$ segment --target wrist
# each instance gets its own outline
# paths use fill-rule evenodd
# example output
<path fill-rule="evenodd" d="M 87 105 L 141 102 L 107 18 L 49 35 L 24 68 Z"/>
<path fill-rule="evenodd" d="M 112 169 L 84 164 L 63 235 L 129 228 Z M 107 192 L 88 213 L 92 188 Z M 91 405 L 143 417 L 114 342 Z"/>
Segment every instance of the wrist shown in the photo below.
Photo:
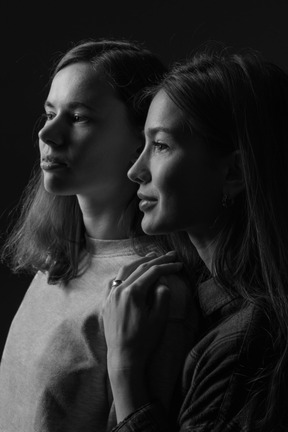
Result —
<path fill-rule="evenodd" d="M 107 356 L 107 366 L 109 375 L 117 377 L 117 376 L 125 378 L 125 377 L 129 378 L 130 376 L 135 378 L 144 375 L 145 371 L 145 363 L 139 358 L 133 357 L 133 358 L 129 355 L 123 352 L 119 352 L 114 350 L 113 352 L 108 351 Z"/>
<path fill-rule="evenodd" d="M 116 367 L 108 367 L 108 372 L 115 405 L 117 419 L 118 423 L 144 405 L 150 402 L 148 393 L 147 382 L 143 369 L 136 367 L 128 367 L 121 364 Z"/>
<path fill-rule="evenodd" d="M 122 382 L 123 386 L 126 382 L 128 386 L 132 383 L 136 382 L 140 385 L 145 382 L 145 372 L 144 367 L 140 363 L 134 362 L 133 363 L 125 361 L 113 361 L 108 362 L 107 366 L 109 377 L 111 382 Z"/>

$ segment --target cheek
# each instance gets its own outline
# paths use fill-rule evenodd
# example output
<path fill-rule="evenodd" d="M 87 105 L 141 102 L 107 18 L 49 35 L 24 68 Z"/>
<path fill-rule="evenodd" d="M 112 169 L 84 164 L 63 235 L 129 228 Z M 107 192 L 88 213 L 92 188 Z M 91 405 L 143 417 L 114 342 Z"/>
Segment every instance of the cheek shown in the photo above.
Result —
<path fill-rule="evenodd" d="M 187 198 L 187 195 L 191 189 L 191 185 L 195 182 L 192 174 L 190 165 L 189 165 L 180 162 L 178 163 L 168 165 L 164 168 L 158 172 L 157 179 L 157 184 L 160 194 L 163 199 L 175 200 L 180 201 Z"/>
<path fill-rule="evenodd" d="M 165 170 L 159 180 L 158 184 L 160 196 L 160 201 L 162 212 L 170 215 L 171 219 L 177 219 L 185 224 L 193 220 L 200 222 L 215 216 L 219 210 L 218 204 L 221 203 L 221 188 L 219 184 L 218 178 L 199 164 L 183 163 L 169 167 Z"/>
<path fill-rule="evenodd" d="M 119 184 L 126 186 L 126 184 L 131 183 L 127 177 L 127 173 L 130 166 L 129 162 L 131 152 L 125 151 L 120 152 L 117 147 L 114 152 L 113 148 L 108 149 L 105 146 L 100 148 L 98 146 L 85 154 L 79 155 L 79 158 L 76 157 L 74 166 L 75 172 L 87 181 L 89 181 L 94 184 L 99 182 L 112 185 Z"/>

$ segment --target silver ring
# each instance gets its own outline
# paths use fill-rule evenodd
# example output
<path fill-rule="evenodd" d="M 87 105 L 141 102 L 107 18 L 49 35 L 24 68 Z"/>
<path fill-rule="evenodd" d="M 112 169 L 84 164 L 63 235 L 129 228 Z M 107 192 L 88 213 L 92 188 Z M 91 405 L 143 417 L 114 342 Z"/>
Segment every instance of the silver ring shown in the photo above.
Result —
<path fill-rule="evenodd" d="M 112 283 L 112 287 L 116 287 L 120 285 L 120 283 L 121 285 L 123 281 L 119 279 L 114 279 Z"/>

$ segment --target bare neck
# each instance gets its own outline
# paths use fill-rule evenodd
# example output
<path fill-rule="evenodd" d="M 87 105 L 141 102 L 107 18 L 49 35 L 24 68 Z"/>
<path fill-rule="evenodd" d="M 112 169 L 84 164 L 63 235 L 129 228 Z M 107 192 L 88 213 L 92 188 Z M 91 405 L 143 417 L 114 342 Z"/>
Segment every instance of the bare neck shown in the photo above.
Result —
<path fill-rule="evenodd" d="M 85 197 L 77 196 L 80 208 L 82 212 L 84 225 L 87 235 L 93 238 L 106 240 L 119 239 L 124 239 L 128 237 L 127 232 L 128 224 L 130 220 L 129 215 L 125 216 L 125 226 L 122 220 L 123 213 L 125 209 L 121 207 L 106 206 L 100 205 L 92 200 Z"/>
<path fill-rule="evenodd" d="M 217 236 L 211 232 L 200 235 L 198 234 L 192 233 L 188 231 L 188 235 L 190 240 L 197 250 L 200 257 L 205 264 L 209 271 L 213 274 L 213 260 L 215 252 L 217 241 Z"/>

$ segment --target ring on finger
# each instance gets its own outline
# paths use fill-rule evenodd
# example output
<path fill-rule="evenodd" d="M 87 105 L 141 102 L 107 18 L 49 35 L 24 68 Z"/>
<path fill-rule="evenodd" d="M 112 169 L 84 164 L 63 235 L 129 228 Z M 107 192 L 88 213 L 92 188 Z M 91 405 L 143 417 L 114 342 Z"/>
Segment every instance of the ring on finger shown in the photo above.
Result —
<path fill-rule="evenodd" d="M 115 287 L 120 286 L 118 285 L 122 284 L 123 281 L 119 279 L 117 279 L 115 278 L 112 283 L 112 288 Z"/>

